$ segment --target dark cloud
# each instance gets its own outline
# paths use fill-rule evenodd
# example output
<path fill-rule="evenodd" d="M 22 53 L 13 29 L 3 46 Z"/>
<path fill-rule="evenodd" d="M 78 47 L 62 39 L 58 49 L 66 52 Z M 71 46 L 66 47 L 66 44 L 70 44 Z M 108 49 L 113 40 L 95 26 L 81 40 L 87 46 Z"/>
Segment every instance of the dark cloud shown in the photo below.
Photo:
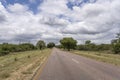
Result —
<path fill-rule="evenodd" d="M 14 38 L 14 41 L 20 41 L 24 42 L 35 41 L 41 37 L 41 34 L 18 34 L 20 35 L 16 35 Z"/>
<path fill-rule="evenodd" d="M 57 18 L 51 17 L 44 17 L 46 18 L 42 18 L 40 21 L 40 23 L 50 26 L 59 26 L 57 27 L 62 26 L 66 26 L 67 24 L 61 20 Z"/>

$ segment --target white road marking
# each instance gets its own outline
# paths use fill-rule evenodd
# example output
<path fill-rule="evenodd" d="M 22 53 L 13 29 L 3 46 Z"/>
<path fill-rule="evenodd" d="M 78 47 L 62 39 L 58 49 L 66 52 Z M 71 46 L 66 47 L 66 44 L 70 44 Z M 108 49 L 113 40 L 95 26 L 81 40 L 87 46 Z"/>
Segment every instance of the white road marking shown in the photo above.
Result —
<path fill-rule="evenodd" d="M 72 58 L 72 59 L 75 63 L 79 64 L 79 61 L 76 60 Z"/>

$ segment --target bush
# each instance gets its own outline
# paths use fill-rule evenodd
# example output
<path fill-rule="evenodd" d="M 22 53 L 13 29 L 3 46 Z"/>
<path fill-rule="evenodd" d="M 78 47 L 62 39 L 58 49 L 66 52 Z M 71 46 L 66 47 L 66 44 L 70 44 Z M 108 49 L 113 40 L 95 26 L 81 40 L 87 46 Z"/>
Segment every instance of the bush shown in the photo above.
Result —
<path fill-rule="evenodd" d="M 14 61 L 18 61 L 18 60 L 15 56 Z"/>
<path fill-rule="evenodd" d="M 0 51 L 0 56 L 3 56 L 9 54 L 9 51 Z"/>
<path fill-rule="evenodd" d="M 116 43 L 118 44 L 113 45 L 113 50 L 115 54 L 119 54 L 120 52 L 120 43 Z"/>

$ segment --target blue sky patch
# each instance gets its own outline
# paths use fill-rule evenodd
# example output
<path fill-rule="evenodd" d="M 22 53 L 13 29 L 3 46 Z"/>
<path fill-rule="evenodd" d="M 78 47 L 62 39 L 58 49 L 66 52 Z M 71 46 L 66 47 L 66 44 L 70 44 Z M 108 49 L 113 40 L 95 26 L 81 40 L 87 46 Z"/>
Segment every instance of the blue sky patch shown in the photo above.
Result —
<path fill-rule="evenodd" d="M 44 1 L 42 0 L 35 0 L 35 2 L 33 2 L 33 3 L 28 0 L 0 0 L 1 1 L 3 6 L 6 8 L 8 4 L 9 6 L 9 4 L 14 5 L 15 3 L 24 4 L 22 5 L 26 5 L 30 8 L 28 9 L 34 12 L 32 13 L 36 14 L 38 11 L 37 7 Z"/>
<path fill-rule="evenodd" d="M 94 3 L 98 0 L 91 0 L 93 1 L 89 0 L 75 0 L 73 1 L 68 1 L 68 3 L 66 4 L 68 7 L 69 8 L 72 10 L 74 6 L 76 6 L 80 7 L 84 4 L 89 3 Z"/>

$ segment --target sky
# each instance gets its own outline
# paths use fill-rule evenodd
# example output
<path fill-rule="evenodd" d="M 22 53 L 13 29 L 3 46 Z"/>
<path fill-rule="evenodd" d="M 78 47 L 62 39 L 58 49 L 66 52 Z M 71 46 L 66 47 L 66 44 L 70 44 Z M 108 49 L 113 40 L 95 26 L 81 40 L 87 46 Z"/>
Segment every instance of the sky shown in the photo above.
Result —
<path fill-rule="evenodd" d="M 11 43 L 28 42 L 35 43 L 39 40 L 43 40 L 48 43 L 49 42 L 54 42 L 59 45 L 59 40 L 63 38 L 64 37 L 72 37 L 78 41 L 78 44 L 84 43 L 86 40 L 90 40 L 95 43 L 101 44 L 102 43 L 109 43 L 112 41 L 111 40 L 115 39 L 116 33 L 120 32 L 120 0 L 0 0 L 0 43 L 8 42 Z"/>

